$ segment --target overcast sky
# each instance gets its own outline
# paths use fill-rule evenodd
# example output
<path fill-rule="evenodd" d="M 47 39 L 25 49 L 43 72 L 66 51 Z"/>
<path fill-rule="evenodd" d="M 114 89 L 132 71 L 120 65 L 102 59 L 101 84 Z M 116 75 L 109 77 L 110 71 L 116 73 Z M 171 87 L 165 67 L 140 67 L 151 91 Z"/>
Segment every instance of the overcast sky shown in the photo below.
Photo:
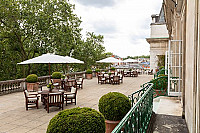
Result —
<path fill-rule="evenodd" d="M 162 0 L 70 0 L 71 3 L 75 4 L 75 13 L 80 17 L 82 21 L 81 28 L 83 28 L 82 34 L 85 36 L 87 30 L 89 32 L 93 32 L 96 34 L 100 34 L 104 36 L 104 45 L 106 49 L 106 52 L 111 52 L 116 55 L 123 57 L 130 56 L 145 55 L 149 55 L 150 45 L 146 42 L 145 38 L 147 38 L 150 36 L 150 32 L 151 14 L 159 14 L 162 3 Z"/>

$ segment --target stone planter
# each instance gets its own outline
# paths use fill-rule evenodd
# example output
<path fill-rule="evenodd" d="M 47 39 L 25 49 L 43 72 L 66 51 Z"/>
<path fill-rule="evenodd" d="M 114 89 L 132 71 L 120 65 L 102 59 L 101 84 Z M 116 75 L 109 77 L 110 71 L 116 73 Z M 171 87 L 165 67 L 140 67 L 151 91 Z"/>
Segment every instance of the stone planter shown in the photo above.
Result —
<path fill-rule="evenodd" d="M 106 126 L 106 133 L 111 133 L 114 129 L 119 123 L 121 121 L 117 121 L 105 120 Z"/>
<path fill-rule="evenodd" d="M 38 82 L 34 83 L 28 83 L 27 81 L 27 90 L 30 91 L 38 91 L 39 85 L 39 83 Z"/>
<path fill-rule="evenodd" d="M 92 79 L 93 75 L 92 77 L 92 74 L 84 74 L 86 75 L 86 79 Z"/>

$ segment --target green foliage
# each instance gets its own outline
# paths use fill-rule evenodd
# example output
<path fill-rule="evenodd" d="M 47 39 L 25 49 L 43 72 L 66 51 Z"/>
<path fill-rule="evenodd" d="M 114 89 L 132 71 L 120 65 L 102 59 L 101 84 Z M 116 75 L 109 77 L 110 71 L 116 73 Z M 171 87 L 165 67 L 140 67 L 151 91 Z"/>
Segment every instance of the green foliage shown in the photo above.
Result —
<path fill-rule="evenodd" d="M 80 42 L 79 45 L 76 45 L 76 51 L 74 51 L 74 57 L 83 61 L 84 61 L 83 69 L 86 70 L 84 69 L 92 68 L 90 67 L 96 65 L 96 61 L 101 59 L 105 58 L 106 54 L 105 53 L 105 48 L 102 44 L 104 43 L 102 35 L 96 35 L 92 32 L 93 33 L 88 32 L 86 35 L 86 40 Z"/>
<path fill-rule="evenodd" d="M 68 1 L 60 0 L 62 1 L 52 0 L 41 0 L 39 1 L 35 0 L 31 1 L 25 0 L 14 0 L 10 1 L 8 0 L 0 1 L 0 47 L 0 57 L 1 61 L 0 66 L 0 80 L 12 79 L 24 77 L 30 73 L 35 73 L 45 75 L 48 73 L 48 66 L 44 65 L 29 65 L 25 66 L 17 65 L 19 62 L 35 57 L 44 53 L 53 52 L 63 55 L 68 55 L 72 53 L 75 49 L 77 44 L 81 41 L 81 28 L 79 28 L 81 21 L 72 11 L 76 8 Z M 56 69 L 55 67 L 51 67 L 51 70 Z"/>
<path fill-rule="evenodd" d="M 62 75 L 61 78 L 64 79 L 65 79 L 65 75 Z"/>
<path fill-rule="evenodd" d="M 164 74 L 163 74 L 159 74 L 158 77 L 169 76 Z"/>
<path fill-rule="evenodd" d="M 69 109 L 61 111 L 50 120 L 46 133 L 105 133 L 105 120 L 102 114 L 93 109 L 84 107 L 85 108 L 81 108 L 77 107 L 78 108 Z"/>
<path fill-rule="evenodd" d="M 87 69 L 85 73 L 88 74 L 92 74 L 92 70 L 91 69 Z"/>
<path fill-rule="evenodd" d="M 95 72 L 100 72 L 100 69 L 95 69 Z"/>
<path fill-rule="evenodd" d="M 159 77 L 159 78 L 151 80 L 150 82 L 153 83 L 153 88 L 156 90 L 162 90 L 167 89 L 168 83 L 168 81 L 166 77 Z"/>
<path fill-rule="evenodd" d="M 60 72 L 53 72 L 52 77 L 52 79 L 61 79 L 62 75 Z"/>
<path fill-rule="evenodd" d="M 150 55 L 143 55 L 141 56 L 137 56 L 131 57 L 133 56 L 126 56 L 128 57 L 122 59 L 126 60 L 124 59 L 130 59 L 128 58 L 132 59 L 145 58 L 150 58 Z"/>
<path fill-rule="evenodd" d="M 113 67 L 111 67 L 110 70 L 115 71 L 115 68 Z"/>
<path fill-rule="evenodd" d="M 108 69 L 103 70 L 106 72 L 108 72 Z"/>
<path fill-rule="evenodd" d="M 116 120 L 121 120 L 128 112 L 131 108 L 131 103 L 128 98 L 128 97 L 125 96 L 125 95 L 118 92 L 111 92 L 109 93 L 108 93 L 102 96 L 99 101 L 99 111 L 104 115 L 105 119 L 109 120 L 118 121 Z"/>
<path fill-rule="evenodd" d="M 159 70 L 161 70 L 166 67 L 163 66 L 161 66 L 160 65 Z"/>
<path fill-rule="evenodd" d="M 31 74 L 27 76 L 26 81 L 26 82 L 31 83 L 36 83 L 38 80 L 38 76 L 35 74 Z"/>
<path fill-rule="evenodd" d="M 50 83 L 47 85 L 47 89 L 48 87 L 50 91 L 53 90 L 54 86 L 52 83 Z"/>

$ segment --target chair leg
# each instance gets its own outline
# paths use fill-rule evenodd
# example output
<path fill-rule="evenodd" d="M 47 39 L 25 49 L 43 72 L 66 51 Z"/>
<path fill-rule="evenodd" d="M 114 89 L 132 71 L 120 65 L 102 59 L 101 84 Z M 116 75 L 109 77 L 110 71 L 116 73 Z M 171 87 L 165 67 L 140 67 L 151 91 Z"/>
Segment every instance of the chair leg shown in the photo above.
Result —
<path fill-rule="evenodd" d="M 37 99 L 36 104 L 37 110 L 39 108 L 38 105 L 38 101 Z"/>
<path fill-rule="evenodd" d="M 49 113 L 49 104 L 47 102 L 47 113 Z"/>
<path fill-rule="evenodd" d="M 76 97 L 75 99 L 75 106 L 76 104 Z"/>
<path fill-rule="evenodd" d="M 28 103 L 26 103 L 26 109 L 28 112 Z"/>

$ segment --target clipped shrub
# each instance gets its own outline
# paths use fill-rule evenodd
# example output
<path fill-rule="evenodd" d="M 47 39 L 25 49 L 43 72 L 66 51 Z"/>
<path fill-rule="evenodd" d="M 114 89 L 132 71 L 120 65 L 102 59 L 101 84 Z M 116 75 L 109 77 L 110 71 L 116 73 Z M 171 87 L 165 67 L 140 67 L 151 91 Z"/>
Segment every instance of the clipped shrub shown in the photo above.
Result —
<path fill-rule="evenodd" d="M 100 69 L 95 69 L 95 72 L 100 72 Z"/>
<path fill-rule="evenodd" d="M 117 92 L 111 92 L 109 93 L 108 93 L 102 96 L 99 101 L 99 111 L 104 115 L 105 119 L 115 121 L 121 120 L 128 112 L 131 108 L 131 103 L 129 99 L 124 94 Z"/>
<path fill-rule="evenodd" d="M 52 79 L 61 79 L 62 75 L 60 72 L 53 72 L 52 77 Z"/>
<path fill-rule="evenodd" d="M 160 70 L 166 68 L 164 66 L 160 66 L 159 69 Z"/>
<path fill-rule="evenodd" d="M 159 77 L 159 78 L 151 80 L 150 82 L 153 83 L 153 88 L 156 90 L 162 90 L 167 89 L 168 83 L 168 82 L 167 78 L 161 77 Z"/>
<path fill-rule="evenodd" d="M 86 74 L 92 74 L 92 70 L 91 69 L 87 69 L 86 72 Z"/>
<path fill-rule="evenodd" d="M 111 67 L 110 70 L 115 71 L 115 68 L 113 67 Z"/>
<path fill-rule="evenodd" d="M 26 82 L 31 83 L 36 83 L 38 80 L 38 76 L 35 74 L 31 74 L 27 76 L 26 81 Z"/>
<path fill-rule="evenodd" d="M 93 109 L 85 107 L 84 108 L 76 107 L 78 108 L 69 109 L 61 111 L 50 120 L 46 133 L 86 133 L 105 133 L 105 120 L 103 115 L 99 112 Z"/>

